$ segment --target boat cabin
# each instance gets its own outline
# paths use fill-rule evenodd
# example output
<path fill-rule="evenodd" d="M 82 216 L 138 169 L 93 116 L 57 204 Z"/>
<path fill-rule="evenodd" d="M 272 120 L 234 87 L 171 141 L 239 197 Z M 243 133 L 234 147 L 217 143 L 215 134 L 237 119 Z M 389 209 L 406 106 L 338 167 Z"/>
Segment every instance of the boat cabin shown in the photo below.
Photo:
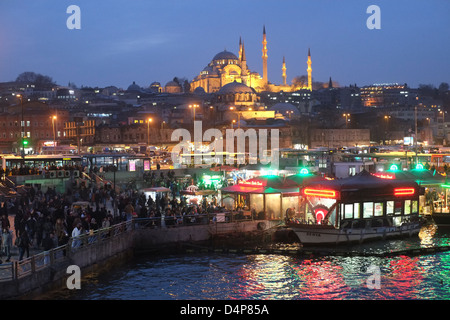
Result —
<path fill-rule="evenodd" d="M 419 195 L 423 193 L 423 189 L 414 181 L 389 180 L 376 177 L 363 170 L 360 174 L 349 178 L 333 180 L 313 181 L 304 186 L 301 191 L 302 195 L 302 202 L 300 210 L 300 216 L 288 219 L 288 223 L 315 225 L 327 225 L 336 229 L 353 228 L 388 227 L 400 226 L 405 223 L 414 221 L 419 219 Z"/>

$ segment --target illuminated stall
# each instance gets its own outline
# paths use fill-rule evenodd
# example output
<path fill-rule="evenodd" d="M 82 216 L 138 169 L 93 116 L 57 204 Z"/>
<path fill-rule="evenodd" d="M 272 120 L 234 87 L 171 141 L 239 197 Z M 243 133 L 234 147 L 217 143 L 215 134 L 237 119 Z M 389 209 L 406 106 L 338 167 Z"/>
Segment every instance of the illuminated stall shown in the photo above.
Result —
<path fill-rule="evenodd" d="M 394 180 L 413 181 L 418 183 L 421 187 L 425 188 L 424 194 L 420 196 L 419 203 L 420 213 L 427 215 L 431 214 L 434 212 L 449 212 L 449 197 L 447 178 L 438 172 L 424 169 L 420 166 L 416 169 L 405 171 L 398 170 L 392 165 L 391 169 L 385 172 L 381 172 L 373 173 L 374 176 L 389 180 Z"/>
<path fill-rule="evenodd" d="M 284 219 L 286 210 L 290 209 L 298 211 L 298 204 L 299 188 L 295 182 L 286 178 L 274 175 L 256 177 L 245 181 L 239 181 L 238 184 L 227 187 L 221 189 L 222 199 L 222 205 L 229 210 L 236 210 L 243 211 L 244 215 L 256 217 L 259 219 L 270 219 L 279 220 Z"/>
<path fill-rule="evenodd" d="M 180 192 L 181 196 L 182 196 L 186 197 L 186 201 L 188 205 L 194 204 L 197 205 L 201 205 L 203 201 L 204 198 L 208 204 L 215 201 L 216 196 L 217 192 L 214 190 L 210 189 L 202 190 L 197 187 L 199 186 L 192 185 L 183 190 Z"/>

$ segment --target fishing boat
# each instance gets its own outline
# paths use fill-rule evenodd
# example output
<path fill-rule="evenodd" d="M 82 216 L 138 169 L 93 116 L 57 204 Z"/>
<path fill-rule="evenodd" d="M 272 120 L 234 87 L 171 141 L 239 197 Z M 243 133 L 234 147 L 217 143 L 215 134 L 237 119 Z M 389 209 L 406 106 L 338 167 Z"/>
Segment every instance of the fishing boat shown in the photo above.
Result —
<path fill-rule="evenodd" d="M 419 195 L 424 193 L 424 189 L 415 182 L 411 181 L 381 179 L 372 175 L 368 171 L 363 171 L 357 175 L 344 179 L 317 181 L 312 181 L 303 187 L 301 193 L 301 203 L 299 212 L 297 216 L 287 217 L 286 224 L 297 236 L 302 245 L 341 244 L 396 237 L 413 236 L 418 235 L 421 225 L 421 221 L 419 217 Z"/>

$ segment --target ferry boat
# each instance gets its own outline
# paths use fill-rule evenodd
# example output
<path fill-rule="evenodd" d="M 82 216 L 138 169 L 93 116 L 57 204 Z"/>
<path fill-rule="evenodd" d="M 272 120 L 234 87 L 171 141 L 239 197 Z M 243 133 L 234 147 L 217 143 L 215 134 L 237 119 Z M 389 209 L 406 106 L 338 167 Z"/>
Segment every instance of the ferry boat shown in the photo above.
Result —
<path fill-rule="evenodd" d="M 419 217 L 419 195 L 424 193 L 424 189 L 415 182 L 411 181 L 381 179 L 372 175 L 366 171 L 362 171 L 359 175 L 343 179 L 319 181 L 310 182 L 302 188 L 302 195 L 299 216 L 286 217 L 286 226 L 293 230 L 303 245 L 340 244 L 405 236 L 409 237 L 418 235 L 421 225 L 421 221 Z"/>

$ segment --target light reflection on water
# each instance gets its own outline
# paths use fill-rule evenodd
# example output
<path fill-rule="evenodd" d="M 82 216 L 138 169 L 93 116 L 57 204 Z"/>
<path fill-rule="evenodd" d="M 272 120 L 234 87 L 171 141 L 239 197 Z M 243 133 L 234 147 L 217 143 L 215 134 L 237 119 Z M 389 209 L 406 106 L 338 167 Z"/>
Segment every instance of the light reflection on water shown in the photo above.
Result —
<path fill-rule="evenodd" d="M 82 289 L 67 295 L 67 290 L 50 297 L 50 299 L 87 299 L 162 300 L 183 299 L 258 300 L 270 299 L 274 300 L 325 299 L 329 300 L 418 299 L 450 299 L 450 252 L 443 252 L 429 255 L 384 257 L 370 256 L 323 256 L 299 257 L 287 255 L 270 255 L 256 254 L 250 255 L 228 254 L 192 254 L 140 257 L 133 260 L 129 265 L 117 268 L 105 274 L 99 274 L 82 283 Z M 364 252 L 378 252 L 382 250 L 397 250 L 448 244 L 447 234 L 436 236 L 436 230 L 426 228 L 419 238 L 415 238 L 352 246 L 348 250 Z M 366 281 L 373 274 L 367 272 L 370 265 L 380 267 L 380 289 L 369 289 Z"/>

